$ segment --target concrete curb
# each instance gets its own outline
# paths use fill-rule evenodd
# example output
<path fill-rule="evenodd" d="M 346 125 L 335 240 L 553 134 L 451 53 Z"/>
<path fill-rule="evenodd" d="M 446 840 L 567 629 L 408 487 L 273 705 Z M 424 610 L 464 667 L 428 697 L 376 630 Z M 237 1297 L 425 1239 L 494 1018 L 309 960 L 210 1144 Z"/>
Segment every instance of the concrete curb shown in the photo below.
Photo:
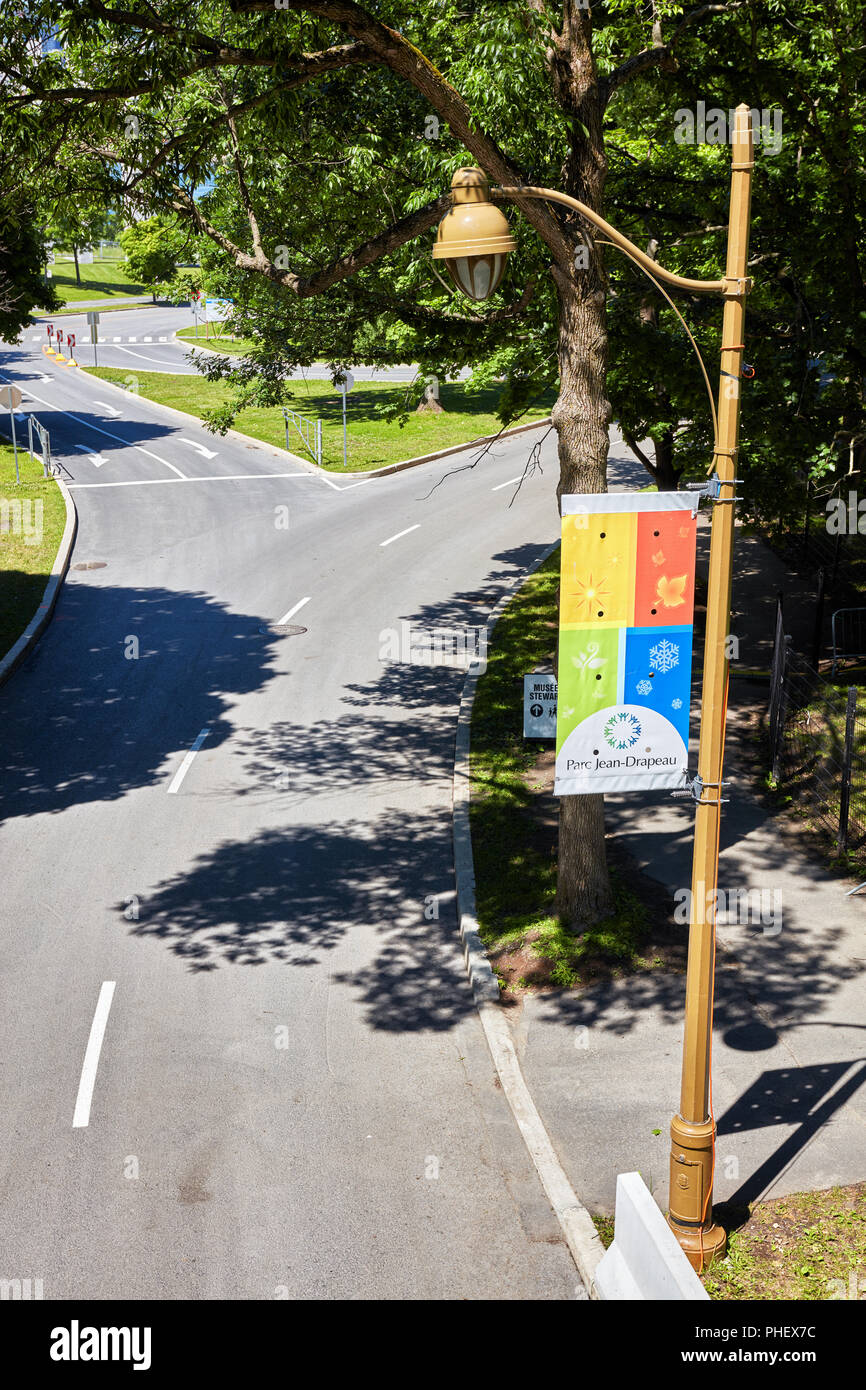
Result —
<path fill-rule="evenodd" d="M 66 510 L 66 519 L 63 533 L 48 582 L 36 613 L 19 638 L 0 663 L 0 685 L 4 684 L 38 641 L 51 619 L 69 564 L 77 529 L 77 513 L 73 499 L 65 483 L 58 477 L 57 482 L 64 499 Z"/>
<path fill-rule="evenodd" d="M 464 685 L 458 717 L 453 782 L 453 834 L 458 920 L 466 965 L 481 1023 L 503 1090 L 589 1297 L 596 1299 L 595 1272 L 605 1252 L 592 1218 L 572 1189 L 537 1110 L 521 1070 L 508 1021 L 499 1002 L 500 990 L 480 937 L 475 910 L 475 884 L 469 813 L 470 795 L 469 765 L 471 718 L 480 672 L 470 669 Z M 497 621 L 508 603 L 529 576 L 558 548 L 558 541 L 546 549 L 525 575 L 515 582 L 491 612 L 486 629 L 487 646 Z"/>
<path fill-rule="evenodd" d="M 518 426 L 498 434 L 485 436 L 376 470 L 350 471 L 325 469 L 300 456 L 230 428 L 225 435 L 241 443 L 265 450 L 299 465 L 312 474 L 331 479 L 350 478 L 362 481 L 395 473 L 499 439 L 504 439 L 542 426 L 549 427 L 551 423 L 549 416 L 541 420 Z M 202 427 L 201 418 L 142 396 L 149 404 L 181 421 Z M 132 393 L 105 378 L 95 378 L 105 386 L 127 396 Z M 83 369 L 77 364 L 78 371 Z"/>

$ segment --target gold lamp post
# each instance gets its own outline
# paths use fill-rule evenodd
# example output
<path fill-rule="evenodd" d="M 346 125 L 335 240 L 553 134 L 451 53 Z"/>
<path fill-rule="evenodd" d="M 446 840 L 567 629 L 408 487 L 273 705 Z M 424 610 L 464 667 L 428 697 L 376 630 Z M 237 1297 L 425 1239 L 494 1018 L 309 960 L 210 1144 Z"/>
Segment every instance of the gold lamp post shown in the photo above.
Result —
<path fill-rule="evenodd" d="M 724 1252 L 727 1237 L 711 1216 L 716 1125 L 712 1114 L 711 1053 L 715 957 L 715 913 L 728 666 L 727 639 L 729 630 L 734 529 L 734 491 L 739 431 L 740 395 L 746 296 L 751 286 L 747 271 L 753 142 L 749 107 L 743 104 L 736 109 L 732 145 L 732 165 L 726 275 L 718 281 L 691 280 L 665 270 L 584 203 L 556 191 L 530 186 L 498 188 L 493 194 L 502 199 L 538 198 L 564 205 L 580 213 L 656 281 L 685 292 L 717 295 L 724 300 L 720 379 L 713 464 L 719 488 L 713 505 L 697 780 L 693 787 L 696 803 L 680 1110 L 671 1121 L 669 1223 L 693 1266 L 698 1269 Z M 453 204 L 439 225 L 432 258 L 444 260 L 457 287 L 476 301 L 488 297 L 501 282 L 507 254 L 516 247 L 506 217 L 491 203 L 487 179 L 479 168 L 458 169 L 452 182 Z"/>

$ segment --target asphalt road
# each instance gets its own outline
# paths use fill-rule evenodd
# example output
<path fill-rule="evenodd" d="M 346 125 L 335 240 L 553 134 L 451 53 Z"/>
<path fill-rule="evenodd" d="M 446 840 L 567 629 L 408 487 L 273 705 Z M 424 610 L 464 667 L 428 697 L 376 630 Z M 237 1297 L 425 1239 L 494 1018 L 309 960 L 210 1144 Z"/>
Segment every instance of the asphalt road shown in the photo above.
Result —
<path fill-rule="evenodd" d="M 504 590 L 558 534 L 553 439 L 542 446 L 543 469 L 513 495 L 535 433 L 505 442 L 473 470 L 460 455 L 382 479 L 341 481 L 289 463 L 273 451 L 164 421 L 156 407 L 44 359 L 36 343 L 0 350 L 0 381 L 16 380 L 71 476 L 80 524 L 71 568 L 48 633 L 0 694 L 2 753 L 3 968 L 0 977 L 4 1139 L 0 1149 L 1 1276 L 43 1279 L 45 1298 L 575 1298 L 578 1278 L 502 1095 L 467 986 L 455 928 L 449 779 L 462 671 L 381 658 L 405 627 L 475 629 Z"/>
<path fill-rule="evenodd" d="M 45 328 L 49 323 L 64 333 L 64 343 L 69 332 L 75 335 L 75 360 L 85 367 L 96 365 L 135 372 L 156 371 L 196 375 L 196 369 L 189 357 L 196 345 L 174 339 L 175 332 L 196 326 L 189 307 L 145 306 L 127 310 L 118 309 L 101 314 L 97 330 L 98 339 L 95 354 L 85 308 L 78 314 L 65 314 L 55 319 L 48 317 L 29 326 L 23 334 L 22 344 L 25 349 L 39 353 L 42 345 L 50 342 Z M 411 365 L 388 368 L 352 367 L 356 380 L 409 381 L 414 379 L 417 369 Z M 294 377 L 314 379 L 330 379 L 330 368 L 323 362 L 295 371 Z M 200 322 L 200 346 L 207 347 L 204 325 Z M 462 378 L 469 374 L 465 370 L 458 375 Z"/>

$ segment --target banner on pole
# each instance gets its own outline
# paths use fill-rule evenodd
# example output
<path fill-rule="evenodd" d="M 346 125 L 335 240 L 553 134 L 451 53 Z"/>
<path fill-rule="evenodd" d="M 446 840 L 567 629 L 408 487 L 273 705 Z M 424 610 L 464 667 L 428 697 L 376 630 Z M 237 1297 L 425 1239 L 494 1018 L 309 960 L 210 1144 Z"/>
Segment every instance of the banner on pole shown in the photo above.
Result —
<path fill-rule="evenodd" d="M 684 492 L 565 495 L 562 499 L 562 530 L 555 795 L 566 795 L 684 787 L 687 774 L 698 496 Z"/>

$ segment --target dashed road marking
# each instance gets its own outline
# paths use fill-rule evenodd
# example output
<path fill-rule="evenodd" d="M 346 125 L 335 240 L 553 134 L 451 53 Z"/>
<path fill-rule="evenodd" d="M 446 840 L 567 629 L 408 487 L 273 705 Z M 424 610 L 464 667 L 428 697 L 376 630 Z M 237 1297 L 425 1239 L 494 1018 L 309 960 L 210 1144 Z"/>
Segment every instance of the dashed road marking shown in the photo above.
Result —
<path fill-rule="evenodd" d="M 73 1119 L 73 1128 L 86 1127 L 89 1123 L 91 1105 L 100 1054 L 116 982 L 103 982 L 98 999 L 85 1053 Z"/>

